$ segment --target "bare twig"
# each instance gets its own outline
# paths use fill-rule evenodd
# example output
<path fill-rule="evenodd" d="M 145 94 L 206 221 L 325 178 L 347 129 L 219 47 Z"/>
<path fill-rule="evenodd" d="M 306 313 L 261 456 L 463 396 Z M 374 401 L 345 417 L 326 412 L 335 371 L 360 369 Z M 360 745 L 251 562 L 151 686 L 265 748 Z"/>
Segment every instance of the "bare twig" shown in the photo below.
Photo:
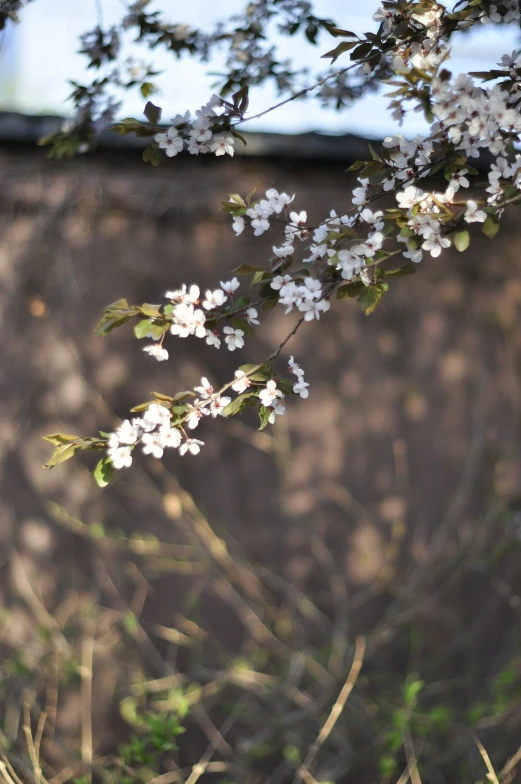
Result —
<path fill-rule="evenodd" d="M 91 635 L 82 641 L 81 652 L 81 753 L 83 769 L 83 773 L 87 777 L 88 783 L 92 781 L 93 746 L 92 729 L 92 693 L 93 659 L 94 641 Z"/>
<path fill-rule="evenodd" d="M 303 763 L 299 768 L 294 780 L 294 784 L 300 780 L 309 781 L 310 772 L 319 751 L 330 735 L 342 712 L 355 684 L 361 669 L 363 663 L 365 651 L 365 637 L 359 636 L 356 641 L 354 660 L 347 678 L 343 687 L 325 723 L 319 733 L 316 739 L 308 751 Z"/>
<path fill-rule="evenodd" d="M 476 735 L 474 739 L 484 761 L 488 771 L 489 776 L 488 777 L 493 784 L 500 784 L 499 780 L 492 765 L 491 761 L 488 754 L 486 750 Z"/>

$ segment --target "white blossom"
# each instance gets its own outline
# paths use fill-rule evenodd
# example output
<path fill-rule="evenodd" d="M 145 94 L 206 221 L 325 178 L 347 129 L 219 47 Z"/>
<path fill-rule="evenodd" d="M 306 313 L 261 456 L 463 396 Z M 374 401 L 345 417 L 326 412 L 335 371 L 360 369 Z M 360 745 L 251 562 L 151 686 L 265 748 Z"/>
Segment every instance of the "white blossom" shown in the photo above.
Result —
<path fill-rule="evenodd" d="M 230 351 L 233 351 L 238 348 L 242 348 L 244 345 L 244 331 L 240 329 L 236 329 L 230 326 L 225 326 L 223 330 L 225 337 L 225 341 Z"/>
<path fill-rule="evenodd" d="M 203 416 L 203 409 L 196 407 L 192 407 L 188 413 L 186 422 L 189 429 L 195 429 L 198 425 L 200 420 Z M 195 404 L 200 403 L 196 399 Z"/>
<path fill-rule="evenodd" d="M 172 291 L 168 290 L 165 294 L 166 298 L 177 304 L 195 304 L 198 300 L 200 296 L 200 288 L 196 285 L 191 285 L 189 291 L 184 283 L 180 289 Z"/>
<path fill-rule="evenodd" d="M 285 276 L 278 275 L 274 277 L 270 284 L 271 288 L 275 290 L 279 290 L 285 285 L 291 282 L 292 280 L 291 276 L 286 274 Z"/>
<path fill-rule="evenodd" d="M 212 417 L 216 417 L 223 414 L 223 412 L 227 405 L 231 402 L 231 398 L 226 396 L 220 396 L 213 399 L 210 405 L 210 412 Z"/>
<path fill-rule="evenodd" d="M 409 186 L 402 192 L 396 193 L 396 199 L 401 209 L 409 209 L 423 199 L 424 195 L 423 191 L 414 186 Z"/>
<path fill-rule="evenodd" d="M 159 361 L 163 361 L 168 360 L 169 356 L 168 351 L 158 344 L 152 344 L 154 345 L 145 346 L 142 350 Z"/>
<path fill-rule="evenodd" d="M 201 385 L 194 387 L 194 391 L 199 395 L 201 399 L 205 400 L 210 398 L 214 392 L 214 388 L 206 377 L 201 377 Z"/>
<path fill-rule="evenodd" d="M 166 133 L 160 133 L 155 135 L 155 140 L 158 144 L 160 149 L 164 149 L 168 157 L 175 157 L 183 148 L 184 143 L 182 137 L 180 137 L 176 128 L 170 127 Z"/>
<path fill-rule="evenodd" d="M 290 244 L 291 245 L 283 245 L 281 248 L 273 247 L 273 251 L 275 255 L 279 258 L 284 258 L 293 254 L 294 252 L 294 246 Z"/>
<path fill-rule="evenodd" d="M 186 454 L 187 451 L 194 455 L 198 454 L 200 451 L 200 447 L 204 445 L 204 442 L 196 439 L 187 439 L 183 443 L 179 448 L 179 454 L 182 455 Z"/>
<path fill-rule="evenodd" d="M 276 416 L 284 415 L 285 411 L 285 405 L 281 402 L 277 401 L 274 405 L 271 406 L 271 412 L 268 418 L 268 422 L 271 424 L 274 424 L 276 420 Z"/>
<path fill-rule="evenodd" d="M 308 389 L 309 385 L 301 376 L 293 386 L 293 392 L 301 397 L 305 400 L 309 395 Z"/>
<path fill-rule="evenodd" d="M 117 440 L 118 444 L 129 445 L 135 444 L 139 436 L 139 429 L 134 422 L 131 423 L 128 419 L 123 421 L 114 434 Z"/>
<path fill-rule="evenodd" d="M 284 193 L 279 194 L 275 189 L 269 189 L 266 193 L 266 197 L 270 204 L 274 212 L 278 214 L 293 201 L 296 195 L 290 197 L 288 194 Z"/>
<path fill-rule="evenodd" d="M 220 348 L 221 342 L 218 333 L 210 330 L 206 330 L 205 336 L 207 345 L 214 347 L 218 349 Z"/>
<path fill-rule="evenodd" d="M 170 424 L 170 413 L 167 408 L 158 403 L 152 403 L 146 410 L 143 415 L 141 422 L 144 430 L 148 431 L 152 430 L 157 426 L 161 427 Z"/>
<path fill-rule="evenodd" d="M 466 210 L 464 215 L 464 219 L 466 223 L 471 223 L 478 222 L 483 223 L 487 218 L 487 214 L 483 211 L 479 209 L 477 203 L 469 199 L 466 206 Z"/>
<path fill-rule="evenodd" d="M 177 448 L 181 442 L 181 434 L 178 428 L 165 426 L 161 428 L 161 442 L 164 448 Z"/>
<path fill-rule="evenodd" d="M 205 298 L 202 304 L 203 308 L 207 310 L 214 310 L 222 307 L 227 300 L 226 294 L 221 289 L 217 289 L 213 291 L 207 290 L 206 293 Z"/>
<path fill-rule="evenodd" d="M 234 153 L 234 138 L 230 133 L 225 135 L 216 135 L 213 140 L 213 142 L 210 146 L 211 151 L 214 152 L 216 156 L 221 156 L 227 154 L 233 157 Z"/>
<path fill-rule="evenodd" d="M 244 231 L 245 225 L 244 216 L 234 216 L 233 221 L 233 229 L 235 232 L 236 236 L 238 236 Z"/>
<path fill-rule="evenodd" d="M 220 281 L 221 287 L 226 294 L 232 296 L 236 290 L 241 286 L 236 276 L 229 281 L 224 282 Z"/>
<path fill-rule="evenodd" d="M 117 446 L 108 449 L 108 455 L 115 469 L 119 470 L 123 468 L 129 468 L 132 464 L 131 448 L 128 446 Z"/>
<path fill-rule="evenodd" d="M 236 370 L 235 375 L 236 381 L 233 383 L 231 388 L 239 394 L 243 394 L 251 385 L 251 380 L 249 376 L 245 372 L 241 370 Z"/>
<path fill-rule="evenodd" d="M 275 381 L 272 379 L 266 383 L 266 387 L 260 391 L 259 398 L 263 406 L 268 407 L 278 398 L 283 397 L 282 391 L 278 389 Z"/>
<path fill-rule="evenodd" d="M 440 234 L 433 234 L 427 239 L 426 239 L 422 245 L 422 249 L 430 252 L 432 257 L 438 257 L 441 253 L 442 249 L 447 248 L 451 245 L 450 239 L 442 237 Z"/>
<path fill-rule="evenodd" d="M 162 458 L 165 446 L 164 443 L 162 431 L 155 431 L 157 432 L 144 433 L 142 437 L 143 449 L 143 454 L 150 454 L 157 459 Z"/>
<path fill-rule="evenodd" d="M 290 372 L 291 372 L 298 377 L 303 376 L 304 372 L 300 367 L 294 360 L 294 356 L 291 356 L 288 361 L 288 364 Z"/>
<path fill-rule="evenodd" d="M 180 304 L 175 307 L 173 314 L 173 322 L 170 328 L 170 332 L 178 337 L 185 338 L 191 335 L 201 338 L 206 337 L 206 330 L 204 325 L 206 319 L 203 311 L 199 309 L 194 309 L 193 305 Z"/>
<path fill-rule="evenodd" d="M 260 323 L 258 319 L 258 312 L 255 308 L 250 306 L 246 310 L 245 317 L 249 324 L 254 325 L 259 325 Z"/>

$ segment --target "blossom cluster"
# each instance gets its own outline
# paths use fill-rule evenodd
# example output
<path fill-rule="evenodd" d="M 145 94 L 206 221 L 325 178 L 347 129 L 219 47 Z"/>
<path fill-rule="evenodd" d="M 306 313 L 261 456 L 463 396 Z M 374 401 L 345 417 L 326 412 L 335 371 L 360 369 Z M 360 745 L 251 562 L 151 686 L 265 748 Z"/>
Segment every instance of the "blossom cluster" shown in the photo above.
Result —
<path fill-rule="evenodd" d="M 126 421 L 105 441 L 93 438 L 71 442 L 59 434 L 54 439 L 59 460 L 80 448 L 108 448 L 106 460 L 115 470 L 131 465 L 134 447 L 159 459 L 172 446 L 181 453 L 198 453 L 203 443 L 191 435 L 204 417 L 232 416 L 256 406 L 262 428 L 284 413 L 288 394 L 308 398 L 308 386 L 302 370 L 291 356 L 287 369 L 292 379 L 277 374 L 276 361 L 287 341 L 303 323 L 320 319 L 330 308 L 333 295 L 339 300 L 355 298 L 368 316 L 378 305 L 394 277 L 409 274 L 427 253 L 434 258 L 453 245 L 461 252 L 470 244 L 469 226 L 479 223 L 485 236 L 494 237 L 506 205 L 521 201 L 521 159 L 514 146 L 520 139 L 521 56 L 517 50 L 502 57 L 495 71 L 455 76 L 445 67 L 450 58 L 450 36 L 476 23 L 519 21 L 521 17 L 518 0 L 458 2 L 451 13 L 435 0 L 387 0 L 374 16 L 379 30 L 362 38 L 336 27 L 331 33 L 344 39 L 329 55 L 333 60 L 350 50 L 352 63 L 332 77 L 341 78 L 354 67 L 362 82 L 378 74 L 392 85 L 390 109 L 401 125 L 411 110 L 424 112 L 430 124 L 429 134 L 411 139 L 400 133 L 386 138 L 378 152 L 369 146 L 372 160 L 355 162 L 350 168 L 358 177 L 349 202 L 340 209 L 330 209 L 312 225 L 305 210 L 294 209 L 295 196 L 269 187 L 262 198 L 232 194 L 222 206 L 230 215 L 236 237 L 248 230 L 257 238 L 272 230 L 281 234 L 265 267 L 242 264 L 233 275 L 252 275 L 250 290 L 257 292 L 254 301 L 241 293 L 237 276 L 203 292 L 196 283 L 166 292 L 167 305 L 129 306 L 124 299 L 107 308 L 99 329 L 101 335 L 137 316 L 136 337 L 152 339 L 142 350 L 160 362 L 170 359 L 164 344 L 167 333 L 179 338 L 196 337 L 213 347 L 240 350 L 259 322 L 259 310 L 267 313 L 278 303 L 288 315 L 296 311 L 300 317 L 280 346 L 262 365 L 242 366 L 217 393 L 205 377 L 193 391 L 138 407 L 142 415 Z M 190 154 L 213 153 L 217 156 L 234 155 L 235 126 L 246 119 L 248 87 L 241 77 L 241 86 L 230 101 L 215 95 L 194 114 L 177 115 L 165 131 L 159 131 L 160 108 L 148 103 L 145 112 L 149 126 L 130 119 L 121 124 L 120 133 L 133 132 L 155 138 L 143 157 L 156 163 L 163 153 L 173 158 L 186 149 Z M 106 60 L 117 55 L 116 38 L 99 30 L 83 42 L 91 57 L 103 54 Z M 234 56 L 255 54 L 257 74 L 274 65 L 269 57 L 264 61 L 256 35 L 249 41 L 239 37 L 234 44 Z M 467 193 L 478 171 L 469 164 L 485 150 L 493 156 L 483 194 Z M 202 43 L 202 37 L 180 24 L 167 33 L 176 52 Z M 272 13 L 269 0 L 254 0 L 245 15 Z M 425 178 L 440 173 L 446 180 L 445 187 L 429 191 Z M 297 13 L 306 3 L 302 0 L 280 0 L 280 9 Z M 390 206 L 373 209 L 374 200 L 395 194 Z M 385 264 L 394 256 L 407 262 L 395 269 Z M 136 3 L 133 12 L 140 20 L 145 3 Z M 314 86 L 331 84 L 328 76 Z M 244 70 L 254 74 L 254 65 L 246 64 Z M 237 88 L 232 78 L 226 94 Z M 95 99 L 87 92 L 85 102 Z"/>
<path fill-rule="evenodd" d="M 181 405 L 175 405 L 175 399 L 163 396 L 163 401 L 146 405 L 141 416 L 125 420 L 107 439 L 107 460 L 115 470 L 131 467 L 133 461 L 132 452 L 138 445 L 142 446 L 143 453 L 157 459 L 162 458 L 166 449 L 175 448 L 180 455 L 199 453 L 204 442 L 191 436 L 189 432 L 196 429 L 203 418 L 209 416 L 214 417 L 231 415 L 230 407 L 234 405 L 231 398 L 214 389 L 208 378 L 203 377 L 199 385 L 194 387 L 194 391 L 185 393 L 180 397 Z M 246 399 L 252 399 L 260 404 L 261 422 L 274 424 L 276 417 L 285 414 L 285 396 L 290 391 L 305 399 L 309 394 L 309 385 L 305 380 L 303 371 L 291 356 L 289 360 L 288 371 L 296 377 L 294 381 L 266 377 L 266 370 L 245 366 L 235 371 L 234 379 L 225 386 L 238 394 L 235 403 L 243 404 Z M 191 402 L 182 403 L 188 396 L 194 398 Z"/>
<path fill-rule="evenodd" d="M 223 109 L 223 100 L 218 96 L 214 94 L 208 102 L 195 112 L 194 119 L 188 110 L 184 115 L 178 115 L 171 120 L 171 124 L 167 131 L 155 134 L 155 140 L 161 150 L 165 150 L 167 157 L 174 157 L 185 148 L 191 154 L 196 155 L 213 152 L 217 156 L 227 155 L 234 156 L 234 136 L 223 127 L 222 119 L 217 110 Z"/>

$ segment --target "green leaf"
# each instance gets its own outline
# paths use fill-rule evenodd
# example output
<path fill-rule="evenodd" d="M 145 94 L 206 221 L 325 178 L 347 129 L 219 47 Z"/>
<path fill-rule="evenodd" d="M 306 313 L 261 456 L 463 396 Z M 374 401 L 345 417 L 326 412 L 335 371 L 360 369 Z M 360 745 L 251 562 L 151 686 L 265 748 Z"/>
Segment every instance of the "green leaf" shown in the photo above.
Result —
<path fill-rule="evenodd" d="M 262 308 L 263 312 L 268 312 L 272 310 L 276 305 L 278 302 L 278 297 L 273 297 L 275 298 L 270 298 L 265 300 L 262 304 L 261 308 Z"/>
<path fill-rule="evenodd" d="M 56 446 L 67 444 L 67 443 L 80 440 L 79 436 L 60 433 L 57 433 L 42 437 L 43 439 Z"/>
<path fill-rule="evenodd" d="M 158 125 L 161 119 L 162 112 L 162 108 L 153 104 L 151 101 L 148 101 L 143 112 L 148 121 L 154 126 Z"/>
<path fill-rule="evenodd" d="M 239 370 L 249 375 L 249 378 L 253 381 L 264 381 L 268 380 L 271 376 L 270 369 L 268 365 L 264 365 L 256 370 L 254 373 L 250 372 L 257 366 L 253 364 L 246 364 L 241 366 L 240 366 Z"/>
<path fill-rule="evenodd" d="M 293 384 L 294 382 L 289 379 L 279 379 L 277 382 L 277 386 L 286 396 L 291 394 L 293 390 Z"/>
<path fill-rule="evenodd" d="M 470 242 L 470 236 L 469 231 L 462 229 L 456 231 L 454 237 L 454 245 L 458 251 L 462 252 L 466 250 L 469 246 Z"/>
<path fill-rule="evenodd" d="M 269 418 L 272 412 L 270 408 L 261 405 L 258 411 L 259 415 L 260 425 L 259 430 L 263 430 L 267 426 L 269 422 Z"/>
<path fill-rule="evenodd" d="M 239 329 L 243 331 L 248 337 L 253 337 L 253 329 L 247 320 L 243 318 L 238 318 L 236 317 L 232 319 L 232 323 L 235 329 Z"/>
<path fill-rule="evenodd" d="M 371 315 L 378 306 L 383 296 L 383 290 L 377 286 L 366 286 L 359 296 L 358 300 L 360 307 L 365 311 L 366 315 Z"/>
<path fill-rule="evenodd" d="M 48 468 L 51 468 L 73 457 L 76 451 L 82 447 L 79 443 L 77 444 L 65 444 L 57 448 L 53 454 L 51 458 L 44 466 Z"/>
<path fill-rule="evenodd" d="M 154 321 L 151 319 L 145 319 L 140 321 L 135 325 L 134 329 L 134 333 L 137 339 L 141 339 L 146 337 L 152 334 L 152 328 L 154 325 Z"/>
<path fill-rule="evenodd" d="M 222 417 L 229 417 L 237 414 L 241 412 L 247 404 L 248 399 L 252 397 L 253 393 L 250 392 L 240 395 L 229 403 L 222 411 Z"/>
<path fill-rule="evenodd" d="M 114 467 L 111 460 L 108 456 L 104 456 L 98 463 L 94 471 L 94 477 L 97 483 L 100 487 L 104 487 L 108 485 L 114 471 Z"/>
<path fill-rule="evenodd" d="M 356 46 L 356 42 L 349 42 L 345 41 L 340 43 L 336 48 L 328 52 L 321 56 L 323 58 L 332 58 L 332 64 L 337 60 L 340 55 L 352 49 Z M 369 45 L 369 51 L 371 48 Z"/>
<path fill-rule="evenodd" d="M 241 296 L 236 299 L 233 303 L 233 311 L 235 312 L 241 309 L 245 308 L 249 306 L 251 302 L 250 298 L 246 296 Z"/>
<path fill-rule="evenodd" d="M 488 238 L 493 239 L 497 234 L 499 230 L 499 222 L 495 215 L 489 215 L 484 223 L 482 227 L 482 231 Z"/>
<path fill-rule="evenodd" d="M 350 299 L 358 297 L 365 287 L 362 281 L 357 281 L 341 286 L 337 291 L 337 299 Z"/>
<path fill-rule="evenodd" d="M 253 275 L 250 287 L 251 289 L 255 285 L 263 281 L 265 277 L 269 278 L 273 277 L 271 273 L 267 270 L 259 270 Z"/>
<path fill-rule="evenodd" d="M 191 391 L 185 391 L 177 393 L 172 399 L 172 400 L 176 402 L 182 401 L 188 398 L 196 397 L 196 393 Z M 155 395 L 161 400 L 166 400 L 167 396 L 159 397 L 158 393 L 151 393 Z"/>
<path fill-rule="evenodd" d="M 365 166 L 370 162 L 364 161 L 356 161 L 345 171 L 349 172 L 353 171 L 357 171 L 361 169 Z"/>
<path fill-rule="evenodd" d="M 266 269 L 262 267 L 252 265 L 247 263 L 240 264 L 240 266 L 233 270 L 233 273 L 237 275 L 247 275 L 252 273 L 256 273 L 260 272 L 265 273 Z"/>
<path fill-rule="evenodd" d="M 417 267 L 414 263 L 409 263 L 400 268 L 393 270 L 387 270 L 387 276 L 401 277 L 413 274 L 416 272 Z"/>
<path fill-rule="evenodd" d="M 160 305 L 151 304 L 147 303 L 143 303 L 138 309 L 143 315 L 150 317 L 156 317 L 160 316 Z"/>
<path fill-rule="evenodd" d="M 155 402 L 158 402 L 155 400 L 153 401 L 149 401 L 138 405 L 130 409 L 130 413 L 139 413 L 145 411 L 151 405 Z"/>
<path fill-rule="evenodd" d="M 146 98 L 155 91 L 155 86 L 150 82 L 144 82 L 140 87 L 141 95 L 142 93 L 143 98 Z"/>
<path fill-rule="evenodd" d="M 408 683 L 404 685 L 404 698 L 407 705 L 414 705 L 420 692 L 425 684 L 422 680 L 416 680 Z"/>
<path fill-rule="evenodd" d="M 358 45 L 350 55 L 350 59 L 354 61 L 366 58 L 370 53 L 372 49 L 372 43 L 363 43 Z"/>
<path fill-rule="evenodd" d="M 114 329 L 126 323 L 130 318 L 130 316 L 122 316 L 124 317 L 110 318 L 104 317 L 100 322 L 96 328 L 95 333 L 99 336 L 105 336 Z"/>
<path fill-rule="evenodd" d="M 327 23 L 323 25 L 329 33 L 334 37 L 350 37 L 354 38 L 357 37 L 356 34 L 350 31 L 342 29 L 337 27 L 333 24 L 327 24 Z"/>

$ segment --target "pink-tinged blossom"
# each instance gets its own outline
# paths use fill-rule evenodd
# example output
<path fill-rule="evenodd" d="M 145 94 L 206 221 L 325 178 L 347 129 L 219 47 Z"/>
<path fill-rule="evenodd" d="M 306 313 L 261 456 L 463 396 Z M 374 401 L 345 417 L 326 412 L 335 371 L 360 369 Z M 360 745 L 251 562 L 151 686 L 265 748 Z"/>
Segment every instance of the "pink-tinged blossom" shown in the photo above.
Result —
<path fill-rule="evenodd" d="M 472 223 L 477 222 L 481 223 L 485 222 L 487 218 L 487 214 L 483 211 L 479 209 L 477 203 L 469 199 L 466 206 L 466 210 L 464 215 L 464 219 L 466 223 Z"/>
<path fill-rule="evenodd" d="M 155 140 L 158 144 L 160 149 L 164 149 L 168 157 L 175 157 L 183 148 L 184 140 L 180 137 L 176 128 L 172 127 L 165 133 L 160 133 L 155 135 Z"/>
<path fill-rule="evenodd" d="M 294 357 L 292 356 L 291 356 L 288 361 L 288 365 L 290 372 L 299 377 L 304 375 L 304 370 L 302 370 L 300 366 L 294 361 Z"/>
<path fill-rule="evenodd" d="M 210 330 L 206 330 L 205 338 L 206 340 L 206 344 L 210 346 L 214 347 L 218 349 L 220 348 L 221 342 L 219 335 L 215 332 Z"/>
<path fill-rule="evenodd" d="M 432 257 L 438 257 L 441 253 L 442 249 L 447 248 L 451 245 L 450 239 L 442 237 L 440 234 L 432 234 L 422 245 L 422 249 L 430 252 Z"/>
<path fill-rule="evenodd" d="M 199 395 L 201 399 L 205 400 L 210 398 L 214 392 L 214 388 L 206 377 L 202 377 L 201 382 L 199 386 L 194 387 L 194 391 Z"/>
<path fill-rule="evenodd" d="M 279 290 L 285 285 L 291 282 L 292 280 L 291 276 L 287 274 L 283 276 L 279 275 L 274 277 L 270 284 L 270 287 L 275 290 Z"/>
<path fill-rule="evenodd" d="M 226 294 L 232 296 L 236 290 L 241 286 L 236 276 L 229 281 L 224 282 L 220 281 L 221 287 Z"/>
<path fill-rule="evenodd" d="M 194 429 L 198 426 L 199 422 L 203 415 L 203 411 L 199 408 L 193 407 L 189 412 L 187 418 L 187 427 L 190 429 Z M 198 403 L 197 399 L 195 402 Z"/>
<path fill-rule="evenodd" d="M 250 377 L 242 370 L 238 370 L 234 372 L 236 381 L 232 385 L 232 389 L 239 394 L 243 394 L 252 384 Z"/>
<path fill-rule="evenodd" d="M 216 156 L 222 156 L 226 154 L 233 157 L 234 153 L 234 137 L 230 134 L 225 135 L 216 135 L 213 140 L 213 142 L 210 146 L 211 151 L 214 152 Z"/>
<path fill-rule="evenodd" d="M 211 416 L 215 418 L 219 415 L 223 415 L 223 412 L 227 405 L 231 402 L 231 398 L 226 396 L 218 397 L 211 401 L 210 408 L 210 412 Z"/>

